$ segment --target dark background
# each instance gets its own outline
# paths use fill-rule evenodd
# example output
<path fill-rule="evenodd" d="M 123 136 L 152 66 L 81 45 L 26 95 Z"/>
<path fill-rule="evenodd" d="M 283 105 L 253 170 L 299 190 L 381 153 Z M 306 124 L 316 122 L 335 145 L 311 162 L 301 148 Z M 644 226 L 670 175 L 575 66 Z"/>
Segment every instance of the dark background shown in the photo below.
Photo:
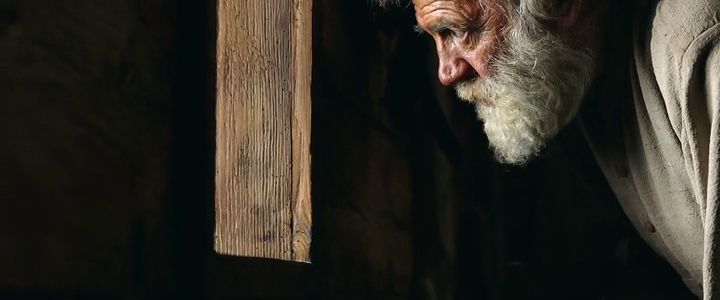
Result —
<path fill-rule="evenodd" d="M 312 265 L 214 255 L 212 251 L 213 202 L 215 5 L 206 1 L 131 0 L 0 0 L 0 299 L 610 299 L 692 299 L 676 274 L 638 238 L 611 194 L 575 124 L 570 125 L 540 158 L 522 170 L 494 164 L 473 110 L 436 82 L 433 46 L 429 40 L 412 32 L 414 21 L 411 8 L 371 8 L 365 1 L 315 0 L 314 9 L 313 132 L 313 197 L 314 221 Z"/>

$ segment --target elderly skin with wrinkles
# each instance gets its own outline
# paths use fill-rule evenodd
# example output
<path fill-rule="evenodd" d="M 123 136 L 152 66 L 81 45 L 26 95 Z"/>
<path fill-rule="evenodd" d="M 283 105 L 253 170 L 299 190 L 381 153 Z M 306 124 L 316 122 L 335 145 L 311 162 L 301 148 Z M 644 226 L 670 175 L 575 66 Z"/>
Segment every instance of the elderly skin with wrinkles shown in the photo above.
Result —
<path fill-rule="evenodd" d="M 591 52 L 598 46 L 596 41 L 590 40 L 580 43 L 576 36 L 594 28 L 603 11 L 601 6 L 593 14 L 580 18 L 581 2 L 568 2 L 556 5 L 532 4 L 514 5 L 500 1 L 459 0 L 455 1 L 415 0 L 414 4 L 419 28 L 432 36 L 435 41 L 440 64 L 438 74 L 440 81 L 446 85 L 455 85 L 460 98 L 477 104 L 478 115 L 484 122 L 487 135 L 498 159 L 504 163 L 523 164 L 540 150 L 544 142 L 556 134 L 560 127 L 570 120 L 578 108 L 586 86 L 590 83 L 594 64 Z"/>
<path fill-rule="evenodd" d="M 439 63 L 438 76 L 441 83 L 455 87 L 459 98 L 474 104 L 496 158 L 502 163 L 524 165 L 541 151 L 545 143 L 556 135 L 560 129 L 578 115 L 589 146 L 624 210 L 644 239 L 674 267 L 689 288 L 704 299 L 720 299 L 717 283 L 720 276 L 720 261 L 717 249 L 720 173 L 720 8 L 718 0 L 637 0 L 628 5 L 620 0 L 413 0 L 418 30 L 429 34 L 435 42 Z M 605 55 L 609 49 L 622 49 L 604 39 L 611 25 L 618 26 L 619 22 L 630 41 L 625 61 Z M 622 80 L 608 80 L 618 86 L 627 86 L 626 93 L 603 93 L 603 90 L 625 90 L 596 84 L 606 69 L 620 69 L 623 73 Z M 610 10 L 621 3 L 633 10 L 633 20 L 614 20 Z M 589 107 L 580 111 L 581 104 Z"/>

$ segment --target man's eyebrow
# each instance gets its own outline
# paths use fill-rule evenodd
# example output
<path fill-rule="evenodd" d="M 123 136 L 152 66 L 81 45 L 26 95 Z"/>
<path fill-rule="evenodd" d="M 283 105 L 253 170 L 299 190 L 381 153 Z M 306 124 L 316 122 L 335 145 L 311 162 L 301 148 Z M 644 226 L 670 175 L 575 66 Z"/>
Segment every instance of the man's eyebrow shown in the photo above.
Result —
<path fill-rule="evenodd" d="M 462 28 L 462 26 L 452 25 L 448 22 L 443 22 L 437 22 L 432 25 L 430 27 L 432 31 L 437 32 L 442 32 L 449 29 L 458 28 Z"/>
<path fill-rule="evenodd" d="M 470 30 L 476 28 L 469 23 L 464 23 L 454 24 L 450 22 L 446 21 L 439 21 L 432 24 L 429 29 L 430 31 L 439 33 L 451 29 L 457 29 Z M 414 31 L 420 34 L 428 32 L 417 23 L 414 27 Z"/>
<path fill-rule="evenodd" d="M 455 26 L 451 25 L 447 22 L 435 22 L 437 23 L 432 23 L 434 24 L 430 26 L 429 30 L 433 32 L 441 32 L 446 30 L 448 29 L 457 28 L 460 26 Z M 426 30 L 418 24 L 417 23 L 414 27 L 414 31 L 421 34 L 423 33 L 427 33 L 428 31 Z"/>

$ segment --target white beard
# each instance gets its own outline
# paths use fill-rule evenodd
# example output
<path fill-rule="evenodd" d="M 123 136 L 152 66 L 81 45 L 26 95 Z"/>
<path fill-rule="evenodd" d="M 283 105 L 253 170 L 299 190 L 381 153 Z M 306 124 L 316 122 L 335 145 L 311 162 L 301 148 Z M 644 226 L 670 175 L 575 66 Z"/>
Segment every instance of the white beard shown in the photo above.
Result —
<path fill-rule="evenodd" d="M 509 27 L 505 34 L 506 51 L 491 62 L 491 78 L 479 78 L 458 84 L 456 90 L 460 98 L 475 103 L 478 116 L 484 123 L 484 129 L 497 160 L 505 164 L 524 165 L 544 147 L 545 143 L 556 135 L 559 129 L 568 123 L 575 115 L 587 88 L 592 80 L 593 66 L 592 58 L 588 51 L 571 48 L 558 37 L 542 27 L 536 18 L 521 5 L 515 16 L 509 16 L 510 22 Z"/>

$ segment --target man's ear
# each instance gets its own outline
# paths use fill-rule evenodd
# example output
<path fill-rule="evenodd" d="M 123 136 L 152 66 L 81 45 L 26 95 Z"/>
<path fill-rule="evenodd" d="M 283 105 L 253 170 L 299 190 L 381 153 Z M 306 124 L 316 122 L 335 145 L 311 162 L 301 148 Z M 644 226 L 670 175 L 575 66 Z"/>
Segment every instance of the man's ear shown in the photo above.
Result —
<path fill-rule="evenodd" d="M 577 22 L 581 15 L 583 10 L 583 0 L 563 0 L 559 7 L 559 13 L 557 18 L 558 22 L 558 28 L 562 31 L 566 31 L 573 26 Z"/>

